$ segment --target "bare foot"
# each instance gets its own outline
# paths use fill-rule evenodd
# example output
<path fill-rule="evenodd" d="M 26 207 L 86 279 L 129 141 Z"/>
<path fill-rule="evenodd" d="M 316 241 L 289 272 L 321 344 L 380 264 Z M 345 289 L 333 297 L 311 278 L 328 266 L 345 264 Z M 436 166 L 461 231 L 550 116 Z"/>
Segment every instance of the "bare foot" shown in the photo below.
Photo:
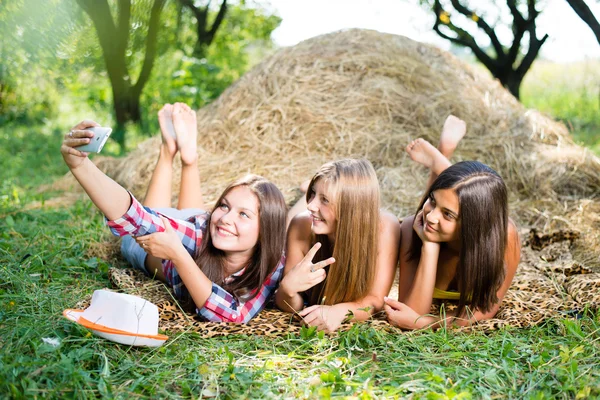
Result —
<path fill-rule="evenodd" d="M 427 167 L 434 174 L 438 175 L 445 169 L 451 165 L 447 158 L 437 149 L 427 141 L 421 138 L 419 138 L 411 142 L 406 148 L 406 150 L 412 160 Z"/>
<path fill-rule="evenodd" d="M 165 104 L 158 113 L 158 118 L 162 136 L 162 142 L 169 155 L 173 157 L 177 151 L 177 144 L 175 139 L 176 137 L 172 119 L 173 105 L 169 104 Z"/>
<path fill-rule="evenodd" d="M 458 144 L 465 134 L 466 132 L 466 122 L 453 115 L 449 115 L 446 120 L 443 126 L 438 149 L 447 159 L 451 158 Z"/>
<path fill-rule="evenodd" d="M 434 163 L 436 155 L 440 153 L 435 147 L 425 140 L 420 138 L 411 142 L 406 148 L 406 150 L 412 160 L 418 163 L 423 165 L 428 168 L 431 169 Z"/>
<path fill-rule="evenodd" d="M 300 189 L 302 193 L 306 193 L 308 189 L 309 183 L 310 185 L 310 180 L 305 180 L 307 181 L 302 182 L 300 186 Z"/>
<path fill-rule="evenodd" d="M 177 138 L 177 146 L 179 150 L 182 162 L 185 165 L 189 165 L 197 161 L 198 154 L 197 151 L 197 126 L 196 113 L 187 105 L 183 103 L 175 103 L 173 110 L 173 122 Z"/>

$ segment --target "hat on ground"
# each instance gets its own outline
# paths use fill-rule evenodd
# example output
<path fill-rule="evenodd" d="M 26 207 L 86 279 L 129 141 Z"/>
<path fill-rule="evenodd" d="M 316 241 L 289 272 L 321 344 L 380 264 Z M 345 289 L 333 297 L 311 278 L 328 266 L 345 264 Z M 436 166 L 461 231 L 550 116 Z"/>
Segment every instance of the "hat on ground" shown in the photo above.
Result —
<path fill-rule="evenodd" d="M 104 290 L 96 290 L 93 294 L 90 306 L 84 310 L 67 309 L 62 312 L 66 318 L 92 330 L 96 335 L 118 343 L 135 346 L 159 347 L 169 338 L 164 335 L 158 334 L 158 324 L 159 318 L 157 306 L 141 297 Z"/>

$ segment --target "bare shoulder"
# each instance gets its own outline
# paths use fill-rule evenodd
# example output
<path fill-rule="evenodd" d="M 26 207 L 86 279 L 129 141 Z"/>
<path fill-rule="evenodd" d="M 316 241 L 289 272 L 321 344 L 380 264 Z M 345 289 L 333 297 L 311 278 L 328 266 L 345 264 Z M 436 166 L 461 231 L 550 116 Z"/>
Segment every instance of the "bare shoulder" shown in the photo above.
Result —
<path fill-rule="evenodd" d="M 414 215 L 413 215 L 402 218 L 401 227 L 400 251 L 401 255 L 400 257 L 403 261 L 406 257 L 410 248 L 411 248 L 413 239 L 413 229 Z"/>
<path fill-rule="evenodd" d="M 519 236 L 517 226 L 515 222 L 510 218 L 508 220 L 508 236 L 509 240 L 519 239 Z"/>
<path fill-rule="evenodd" d="M 308 252 L 310 246 L 312 221 L 311 220 L 310 215 L 308 211 L 297 214 L 292 220 L 288 228 L 287 237 L 287 252 L 288 256 L 296 254 L 302 254 L 302 256 Z"/>
<path fill-rule="evenodd" d="M 397 217 L 393 214 L 387 211 L 380 211 L 381 231 L 382 235 L 393 235 L 394 237 L 398 237 L 400 233 L 400 223 Z"/>
<path fill-rule="evenodd" d="M 520 260 L 521 252 L 521 243 L 516 224 L 510 218 L 509 220 L 507 236 L 507 245 L 505 255 L 505 260 L 509 274 L 514 274 L 517 268 L 518 264 Z"/>
<path fill-rule="evenodd" d="M 415 215 L 411 215 L 406 217 L 402 219 L 401 225 L 401 229 L 403 240 L 408 240 L 412 241 L 412 234 Z"/>
<path fill-rule="evenodd" d="M 310 240 L 311 232 L 311 227 L 312 223 L 309 212 L 305 211 L 306 212 L 299 213 L 295 216 L 290 223 L 288 230 L 288 237 L 292 237 L 300 239 L 303 238 Z"/>

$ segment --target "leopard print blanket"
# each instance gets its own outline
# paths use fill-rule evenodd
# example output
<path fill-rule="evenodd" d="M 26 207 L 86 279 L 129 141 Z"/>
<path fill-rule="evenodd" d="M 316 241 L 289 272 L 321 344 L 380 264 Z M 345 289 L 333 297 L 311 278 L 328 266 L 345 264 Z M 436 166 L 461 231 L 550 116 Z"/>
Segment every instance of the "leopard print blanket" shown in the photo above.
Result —
<path fill-rule="evenodd" d="M 600 273 L 595 273 L 572 259 L 569 248 L 579 235 L 571 231 L 560 231 L 549 234 L 540 234 L 533 229 L 524 240 L 520 265 L 511 287 L 507 293 L 495 318 L 477 323 L 469 327 L 452 328 L 469 331 L 475 330 L 485 332 L 494 330 L 504 326 L 523 327 L 535 326 L 552 317 L 577 317 L 585 307 L 595 309 L 600 305 Z M 299 332 L 302 326 L 300 318 L 290 314 L 270 309 L 264 310 L 248 324 L 202 322 L 195 316 L 184 311 L 174 299 L 170 290 L 160 282 L 145 277 L 141 272 L 131 269 L 111 268 L 109 272 L 109 278 L 117 291 L 140 296 L 158 305 L 160 316 L 160 329 L 169 333 L 182 332 L 195 332 L 204 337 L 224 336 L 234 334 L 260 335 L 277 337 Z M 363 323 L 380 330 L 391 332 L 402 332 L 397 328 L 392 326 L 386 321 L 384 313 L 380 313 L 368 321 Z M 432 305 L 431 314 L 439 315 L 442 304 Z M 85 308 L 89 302 L 89 298 L 78 304 L 78 308 Z M 451 310 L 455 304 L 444 304 L 445 310 Z M 345 323 L 341 329 L 349 329 L 352 323 Z M 397 283 L 389 296 L 393 298 Z"/>

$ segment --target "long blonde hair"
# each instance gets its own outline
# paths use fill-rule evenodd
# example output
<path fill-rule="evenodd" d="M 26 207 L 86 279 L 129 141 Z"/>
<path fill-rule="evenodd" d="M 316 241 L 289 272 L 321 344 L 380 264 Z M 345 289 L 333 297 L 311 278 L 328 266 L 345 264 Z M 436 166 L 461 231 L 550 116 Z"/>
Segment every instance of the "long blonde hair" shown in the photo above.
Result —
<path fill-rule="evenodd" d="M 357 300 L 367 295 L 374 281 L 376 266 L 380 220 L 380 191 L 377 176 L 371 163 L 364 159 L 345 159 L 324 164 L 311 180 L 306 196 L 308 203 L 313 198 L 315 182 L 322 180 L 327 186 L 336 218 L 335 242 L 330 244 L 327 235 L 314 235 L 311 245 L 319 241 L 322 245 L 313 262 L 320 261 L 332 256 L 337 260 L 329 267 L 326 280 L 309 291 L 308 298 L 310 304 L 326 304 L 330 305 Z"/>

